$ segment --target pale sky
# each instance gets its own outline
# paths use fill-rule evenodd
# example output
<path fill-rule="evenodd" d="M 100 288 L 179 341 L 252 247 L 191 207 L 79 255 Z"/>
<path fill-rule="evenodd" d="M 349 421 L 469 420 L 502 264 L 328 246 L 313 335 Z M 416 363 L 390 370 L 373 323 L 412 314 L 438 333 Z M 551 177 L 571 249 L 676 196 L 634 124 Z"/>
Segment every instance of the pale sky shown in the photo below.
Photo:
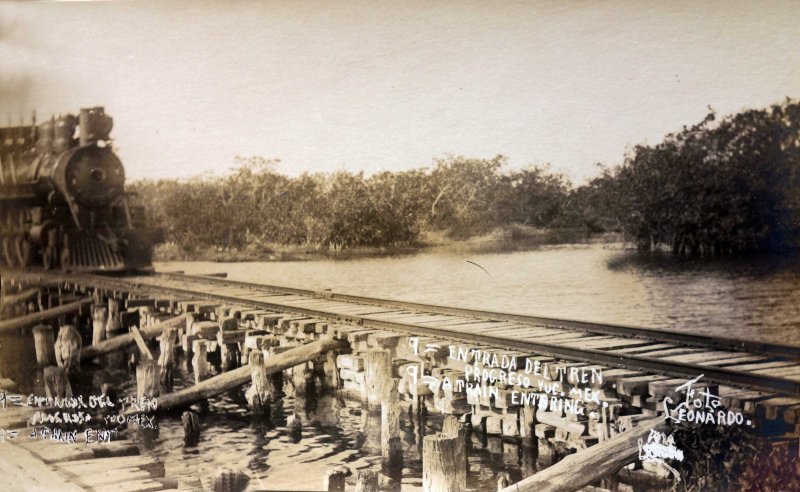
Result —
<path fill-rule="evenodd" d="M 182 177 L 229 170 L 236 155 L 282 159 L 278 170 L 294 176 L 304 171 L 363 170 L 367 173 L 430 166 L 434 158 L 454 154 L 476 157 L 508 156 L 511 167 L 548 163 L 578 183 L 596 174 L 594 163 L 620 164 L 627 148 L 638 143 L 656 143 L 667 133 L 702 119 L 710 105 L 722 115 L 800 96 L 800 4 L 796 0 L 688 2 L 612 1 L 505 2 L 493 1 L 318 1 L 164 2 L 32 2 L 0 4 L 0 124 L 36 109 L 39 120 L 53 113 L 76 112 L 80 106 L 102 105 L 115 119 L 114 140 L 130 178 Z"/>

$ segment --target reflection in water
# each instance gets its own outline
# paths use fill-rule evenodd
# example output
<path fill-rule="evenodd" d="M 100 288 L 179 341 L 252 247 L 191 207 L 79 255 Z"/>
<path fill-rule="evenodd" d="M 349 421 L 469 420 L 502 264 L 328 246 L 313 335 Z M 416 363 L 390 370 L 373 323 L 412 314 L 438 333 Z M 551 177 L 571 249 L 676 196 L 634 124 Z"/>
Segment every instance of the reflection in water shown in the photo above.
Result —
<path fill-rule="evenodd" d="M 800 344 L 800 258 L 786 258 L 700 261 L 676 260 L 667 255 L 642 255 L 615 245 L 563 245 L 531 251 L 487 254 L 460 254 L 426 253 L 413 256 L 332 261 L 242 263 L 176 262 L 157 265 L 162 270 L 184 270 L 188 273 L 228 272 L 230 279 L 369 296 L 581 320 L 643 326 L 673 330 Z"/>
<path fill-rule="evenodd" d="M 142 450 L 164 462 L 167 476 L 195 484 L 198 477 L 205 483 L 222 467 L 245 469 L 251 478 L 248 486 L 250 490 L 320 490 L 325 472 L 342 463 L 354 470 L 364 468 L 381 470 L 380 413 L 368 411 L 361 403 L 342 399 L 334 394 L 297 396 L 287 384 L 287 396 L 272 404 L 270 416 L 255 418 L 247 405 L 243 387 L 191 408 L 200 415 L 201 433 L 196 446 L 186 448 L 180 411 L 157 416 L 158 429 L 127 428 L 127 438 L 136 441 Z M 496 437 L 481 438 L 475 435 L 469 449 L 468 486 L 473 490 L 496 490 L 498 474 L 507 472 L 513 480 L 519 480 L 524 470 L 535 470 L 536 450 L 519 446 Z M 403 403 L 400 425 L 403 460 L 402 468 L 387 470 L 405 485 L 421 486 L 422 462 L 422 437 L 441 431 L 442 416 L 428 413 L 421 408 L 416 413 L 408 401 Z M 25 365 L 34 359 L 32 337 L 0 336 L 3 347 L 16 347 L 15 353 L 5 352 L 1 358 L 2 366 L 4 378 L 16 373 L 17 392 L 44 394 L 40 370 Z M 110 366 L 107 359 L 95 367 L 85 365 L 84 370 L 74 383 L 82 395 L 99 394 L 101 385 L 111 383 L 119 397 L 136 394 L 135 373 L 127 369 L 126 358 L 116 357 L 117 366 Z M 181 355 L 176 361 L 174 390 L 179 390 L 195 382 L 191 367 Z M 289 416 L 304 420 L 299 434 L 294 436 L 289 424 Z"/>

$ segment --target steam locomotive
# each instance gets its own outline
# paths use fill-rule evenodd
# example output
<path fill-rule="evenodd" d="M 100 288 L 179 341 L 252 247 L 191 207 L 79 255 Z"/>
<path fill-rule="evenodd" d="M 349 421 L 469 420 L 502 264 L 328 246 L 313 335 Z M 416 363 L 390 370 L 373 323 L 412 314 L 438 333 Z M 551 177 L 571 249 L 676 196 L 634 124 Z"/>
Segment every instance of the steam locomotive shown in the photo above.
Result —
<path fill-rule="evenodd" d="M 41 266 L 47 269 L 59 268 L 72 271 L 122 271 L 148 268 L 151 264 L 153 247 L 160 237 L 160 232 L 146 228 L 141 208 L 131 208 L 124 189 L 125 177 L 123 165 L 112 149 L 110 133 L 114 122 L 101 107 L 80 110 L 79 114 L 54 117 L 43 123 L 0 128 L 0 265 L 12 268 Z"/>

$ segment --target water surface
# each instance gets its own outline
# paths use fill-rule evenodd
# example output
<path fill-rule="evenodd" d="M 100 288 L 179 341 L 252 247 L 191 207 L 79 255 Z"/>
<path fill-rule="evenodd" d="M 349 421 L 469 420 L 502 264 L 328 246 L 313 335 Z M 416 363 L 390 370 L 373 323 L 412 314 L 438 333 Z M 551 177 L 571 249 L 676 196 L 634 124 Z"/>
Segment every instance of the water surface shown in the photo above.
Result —
<path fill-rule="evenodd" d="M 629 325 L 757 340 L 766 340 L 800 345 L 800 260 L 788 258 L 760 258 L 702 261 L 677 260 L 665 255 L 644 256 L 616 245 L 562 245 L 521 252 L 467 255 L 463 254 L 427 253 L 409 256 L 334 261 L 228 263 L 198 262 L 174 262 L 157 264 L 159 270 L 184 270 L 188 273 L 228 272 L 229 279 L 318 290 L 331 289 L 335 292 L 435 304 Z"/>

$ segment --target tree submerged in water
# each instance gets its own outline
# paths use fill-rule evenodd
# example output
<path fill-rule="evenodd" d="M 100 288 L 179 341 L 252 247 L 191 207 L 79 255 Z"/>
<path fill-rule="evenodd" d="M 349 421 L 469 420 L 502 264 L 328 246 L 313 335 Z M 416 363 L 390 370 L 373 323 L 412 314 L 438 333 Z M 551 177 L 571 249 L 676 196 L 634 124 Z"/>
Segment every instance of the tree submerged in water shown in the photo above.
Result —
<path fill-rule="evenodd" d="M 717 124 L 713 110 L 699 124 L 670 135 L 660 144 L 653 146 L 637 146 L 622 166 L 614 172 L 614 191 L 618 217 L 626 234 L 643 251 L 666 247 L 679 256 L 697 255 L 706 256 L 733 255 L 752 252 L 778 253 L 797 248 L 800 242 L 800 103 L 788 99 L 783 103 L 764 110 L 750 110 L 725 118 Z"/>

